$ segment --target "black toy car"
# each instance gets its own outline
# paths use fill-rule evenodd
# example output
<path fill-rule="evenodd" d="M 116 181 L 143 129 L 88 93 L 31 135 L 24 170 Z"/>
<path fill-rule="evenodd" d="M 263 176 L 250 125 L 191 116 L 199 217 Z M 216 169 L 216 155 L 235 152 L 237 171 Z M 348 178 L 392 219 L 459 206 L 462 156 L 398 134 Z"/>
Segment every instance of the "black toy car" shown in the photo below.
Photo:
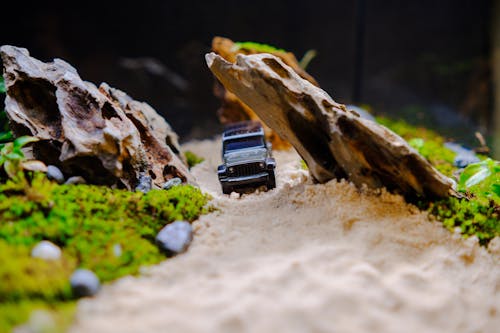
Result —
<path fill-rule="evenodd" d="M 274 158 L 271 155 L 271 149 L 266 143 L 263 129 L 260 123 L 255 121 L 246 121 L 231 124 L 225 127 L 222 139 L 222 154 L 223 164 L 218 167 L 218 175 L 222 188 L 223 194 L 228 194 L 234 191 L 238 191 L 250 188 L 256 188 L 265 184 L 268 190 L 276 187 L 275 174 L 274 170 L 276 165 Z"/>

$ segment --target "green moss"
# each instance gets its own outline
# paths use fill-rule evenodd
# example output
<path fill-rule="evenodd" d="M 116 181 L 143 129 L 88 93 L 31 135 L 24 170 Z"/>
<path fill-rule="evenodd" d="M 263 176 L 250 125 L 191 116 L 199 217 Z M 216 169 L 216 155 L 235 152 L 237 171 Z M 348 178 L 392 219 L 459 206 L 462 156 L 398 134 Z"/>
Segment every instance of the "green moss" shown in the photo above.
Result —
<path fill-rule="evenodd" d="M 456 228 L 460 228 L 462 234 L 466 237 L 476 235 L 482 245 L 485 245 L 496 236 L 500 236 L 500 206 L 496 205 L 493 201 L 486 201 L 474 199 L 470 200 L 451 197 L 446 199 L 424 204 L 421 208 L 427 209 L 429 213 L 433 215 L 442 222 L 445 227 L 452 231 Z"/>
<path fill-rule="evenodd" d="M 238 42 L 234 43 L 234 51 L 240 50 L 241 49 L 253 51 L 258 52 L 268 53 L 277 52 L 281 52 L 285 53 L 286 51 L 283 49 L 277 48 L 271 45 L 254 42 Z"/>
<path fill-rule="evenodd" d="M 427 129 L 412 126 L 401 120 L 395 121 L 382 117 L 378 117 L 377 121 L 381 124 L 387 127 L 402 137 L 425 158 L 438 170 L 445 175 L 451 177 L 456 167 L 453 165 L 456 153 L 444 146 L 445 139 L 432 131 Z"/>
<path fill-rule="evenodd" d="M 190 151 L 185 151 L 184 154 L 185 158 L 190 169 L 191 168 L 196 165 L 204 161 L 204 158 L 200 157 L 194 153 Z"/>
<path fill-rule="evenodd" d="M 10 332 L 14 327 L 25 324 L 29 319 L 31 314 L 36 310 L 42 311 L 51 317 L 54 324 L 55 325 L 42 332 L 59 333 L 66 332 L 73 321 L 76 310 L 76 302 L 73 301 L 67 302 L 50 303 L 39 301 L 24 300 L 20 302 L 8 302 L 0 303 L 0 328 L 0 332 Z"/>
<path fill-rule="evenodd" d="M 0 302 L 4 302 L 8 301 L 12 302 L 27 298 L 42 298 L 48 301 L 53 301 L 71 298 L 68 279 L 75 266 L 74 261 L 66 257 L 61 260 L 55 261 L 47 261 L 31 257 L 29 247 L 19 245 L 15 246 L 11 245 L 0 239 Z"/>
<path fill-rule="evenodd" d="M 72 299 L 68 281 L 71 274 L 76 267 L 92 269 L 102 281 L 109 281 L 124 275 L 138 273 L 141 266 L 157 263 L 166 258 L 154 244 L 154 239 L 158 231 L 167 224 L 178 219 L 192 221 L 207 211 L 206 204 L 209 198 L 198 189 L 189 185 L 180 185 L 168 190 L 153 190 L 146 194 L 90 185 L 58 185 L 46 179 L 42 173 L 27 176 L 24 182 L 9 180 L 0 186 L 0 302 L 8 301 L 14 304 L 20 304 L 25 301 L 32 301 L 64 303 Z M 48 262 L 30 257 L 30 251 L 38 241 L 49 240 L 60 246 L 64 255 L 60 261 Z M 0 326 L 5 325 L 10 319 L 0 316 Z"/>
<path fill-rule="evenodd" d="M 441 221 L 446 228 L 453 230 L 458 227 L 465 237 L 476 235 L 484 246 L 493 238 L 500 235 L 500 165 L 498 161 L 486 160 L 468 166 L 461 175 L 458 184 L 458 190 L 469 195 L 468 199 L 449 198 L 433 202 L 419 203 L 420 208 L 424 209 Z M 424 128 L 414 127 L 403 121 L 394 121 L 380 116 L 377 121 L 401 136 L 434 166 L 445 175 L 450 176 L 458 170 L 453 164 L 455 153 L 444 146 L 445 139 L 434 132 Z"/>

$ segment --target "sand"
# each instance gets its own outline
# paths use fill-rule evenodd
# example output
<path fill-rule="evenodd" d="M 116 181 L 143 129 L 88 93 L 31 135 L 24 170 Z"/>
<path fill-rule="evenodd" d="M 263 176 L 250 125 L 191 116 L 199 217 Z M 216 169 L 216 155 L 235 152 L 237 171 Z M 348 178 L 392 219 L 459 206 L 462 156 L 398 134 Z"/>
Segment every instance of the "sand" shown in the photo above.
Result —
<path fill-rule="evenodd" d="M 240 196 L 223 196 L 215 172 L 220 159 L 219 140 L 191 143 L 188 148 L 208 159 L 192 170 L 202 189 L 214 197 L 212 204 L 219 209 L 195 222 L 195 238 L 188 252 L 148 269 L 139 277 L 126 277 L 106 286 L 95 298 L 79 301 L 76 321 L 70 332 L 400 332 L 498 332 L 500 328 L 500 243 L 497 239 L 490 252 L 479 246 L 475 238 L 464 240 L 457 234 L 451 233 L 396 195 L 359 191 L 347 182 L 332 181 L 323 185 L 313 184 L 306 171 L 300 169 L 299 157 L 292 151 L 275 153 L 278 165 L 276 190 Z"/>

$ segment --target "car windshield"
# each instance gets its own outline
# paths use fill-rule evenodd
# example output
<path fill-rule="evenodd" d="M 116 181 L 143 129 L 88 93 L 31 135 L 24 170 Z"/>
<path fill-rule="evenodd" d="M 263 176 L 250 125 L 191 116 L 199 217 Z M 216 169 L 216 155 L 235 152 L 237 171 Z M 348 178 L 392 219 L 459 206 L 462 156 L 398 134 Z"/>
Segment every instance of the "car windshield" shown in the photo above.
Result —
<path fill-rule="evenodd" d="M 262 147 L 264 146 L 264 142 L 262 137 L 258 136 L 254 137 L 250 137 L 232 140 L 230 140 L 225 142 L 225 150 L 228 151 L 240 150 L 241 149 L 257 147 Z"/>

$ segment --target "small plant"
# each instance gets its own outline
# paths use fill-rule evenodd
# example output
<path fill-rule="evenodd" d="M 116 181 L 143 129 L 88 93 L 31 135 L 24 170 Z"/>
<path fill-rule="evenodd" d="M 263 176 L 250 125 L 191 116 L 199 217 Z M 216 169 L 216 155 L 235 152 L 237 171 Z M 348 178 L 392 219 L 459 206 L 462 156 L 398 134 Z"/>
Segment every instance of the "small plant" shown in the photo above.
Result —
<path fill-rule="evenodd" d="M 481 198 L 494 201 L 500 205 L 500 162 L 489 159 L 476 163 L 468 165 L 460 175 L 458 185 L 458 191 L 471 193 L 481 200 Z"/>
<path fill-rule="evenodd" d="M 233 47 L 233 51 L 244 50 L 267 53 L 280 52 L 284 53 L 287 52 L 283 49 L 277 48 L 271 45 L 254 42 L 236 42 Z"/>
<path fill-rule="evenodd" d="M 0 150 L 2 147 L 3 143 L 7 142 L 12 140 L 13 138 L 12 132 L 9 130 L 7 118 L 5 111 L 3 109 L 0 109 Z M 3 97 L 3 95 L 6 91 L 3 77 L 1 75 L 0 78 L 0 97 Z"/>
<path fill-rule="evenodd" d="M 2 145 L 0 152 L 0 168 L 4 167 L 3 168 L 5 172 L 9 178 L 14 179 L 22 176 L 22 171 L 26 169 L 34 171 L 35 170 L 40 170 L 44 168 L 44 164 L 39 161 L 25 161 L 25 156 L 22 150 L 24 146 L 30 143 L 38 141 L 38 138 L 33 137 L 29 136 L 23 136 L 16 139 L 12 142 L 7 143 Z"/>
<path fill-rule="evenodd" d="M 190 151 L 186 151 L 184 154 L 185 158 L 190 169 L 191 168 L 196 165 L 204 161 L 204 158 L 201 157 Z"/>

